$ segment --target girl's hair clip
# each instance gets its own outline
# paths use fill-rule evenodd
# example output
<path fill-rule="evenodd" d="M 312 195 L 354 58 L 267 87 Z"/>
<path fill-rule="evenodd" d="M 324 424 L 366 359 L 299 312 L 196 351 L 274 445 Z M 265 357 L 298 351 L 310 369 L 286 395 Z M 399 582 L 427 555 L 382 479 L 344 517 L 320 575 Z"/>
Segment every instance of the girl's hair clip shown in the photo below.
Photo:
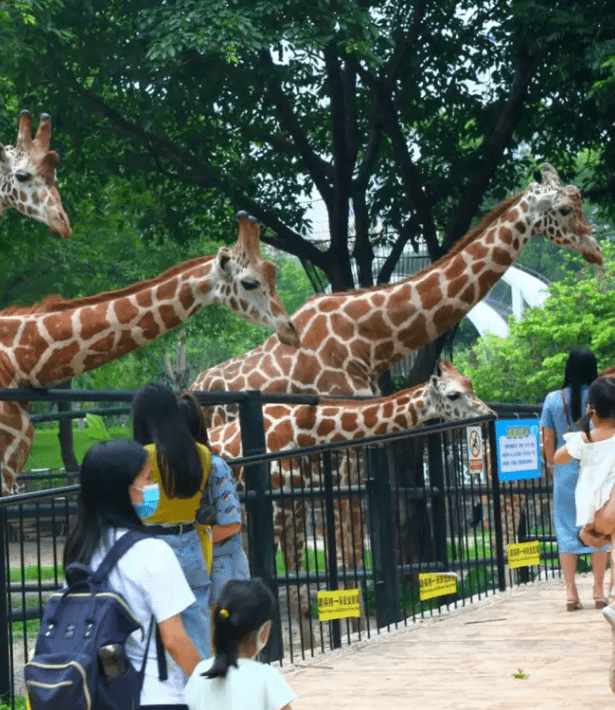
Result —
<path fill-rule="evenodd" d="M 224 608 L 223 608 L 219 610 L 219 615 L 226 619 L 228 619 L 230 615 L 228 610 Z"/>

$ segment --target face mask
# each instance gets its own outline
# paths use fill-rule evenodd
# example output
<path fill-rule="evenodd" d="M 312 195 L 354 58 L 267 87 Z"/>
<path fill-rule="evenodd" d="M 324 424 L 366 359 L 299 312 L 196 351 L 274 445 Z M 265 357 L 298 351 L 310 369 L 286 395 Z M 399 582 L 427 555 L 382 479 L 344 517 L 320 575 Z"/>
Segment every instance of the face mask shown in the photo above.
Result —
<path fill-rule="evenodd" d="M 266 621 L 258 630 L 256 636 L 256 651 L 253 658 L 257 656 L 260 652 L 267 644 L 269 638 L 271 625 L 271 621 Z M 267 633 L 264 641 L 261 640 L 261 636 L 266 627 L 267 629 Z"/>
<path fill-rule="evenodd" d="M 134 508 L 141 520 L 144 520 L 151 516 L 157 509 L 160 497 L 159 485 L 155 483 L 144 487 L 132 486 L 142 491 L 143 497 L 143 503 L 133 503 Z"/>

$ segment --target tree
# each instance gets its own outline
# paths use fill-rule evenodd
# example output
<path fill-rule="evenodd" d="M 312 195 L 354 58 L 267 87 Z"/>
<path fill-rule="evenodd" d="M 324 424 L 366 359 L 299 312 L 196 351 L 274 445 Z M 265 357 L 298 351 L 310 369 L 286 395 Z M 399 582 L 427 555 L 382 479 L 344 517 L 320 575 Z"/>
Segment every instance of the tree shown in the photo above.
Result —
<path fill-rule="evenodd" d="M 56 135 L 63 136 L 65 163 L 61 167 L 68 194 L 97 200 L 105 185 L 119 177 L 154 199 L 144 206 L 136 198 L 130 208 L 142 209 L 143 240 L 189 242 L 204 228 L 225 222 L 236 209 L 248 209 L 266 225 L 264 240 L 323 271 L 334 290 L 355 286 L 349 261 L 357 262 L 360 286 L 372 284 L 373 244 L 384 241 L 391 253 L 375 278 L 387 282 L 405 245 L 425 243 L 433 260 L 442 255 L 466 231 L 481 208 L 526 185 L 543 158 L 555 164 L 567 181 L 577 179 L 604 207 L 614 206 L 611 93 L 591 92 L 615 38 L 615 6 L 605 0 L 516 0 L 510 3 L 458 0 L 371 0 L 307 3 L 295 0 L 227 1 L 172 0 L 161 4 L 148 0 L 68 0 L 32 7 L 33 23 L 15 23 L 10 41 L 0 48 L 0 75 L 11 76 L 13 105 L 37 104 L 54 115 Z M 304 201 L 316 191 L 328 209 L 329 241 L 317 247 L 311 239 Z M 584 150 L 594 163 L 590 174 L 580 173 L 576 158 Z M 442 347 L 441 341 L 429 352 L 430 363 Z"/>
<path fill-rule="evenodd" d="M 47 100 L 71 140 L 67 157 L 86 168 L 146 175 L 165 186 L 177 236 L 197 200 L 211 200 L 210 209 L 247 208 L 269 227 L 269 242 L 323 269 L 334 289 L 355 285 L 349 266 L 350 252 L 357 260 L 361 285 L 371 284 L 372 245 L 379 222 L 392 234 L 391 257 L 378 278 L 387 279 L 404 244 L 424 240 L 434 260 L 467 230 L 487 194 L 504 195 L 533 167 L 528 155 L 514 154 L 521 144 L 567 171 L 573 168 L 570 155 L 590 144 L 600 150 L 609 142 L 610 114 L 587 95 L 599 67 L 596 63 L 615 32 L 611 4 L 596 0 L 583 3 L 519 0 L 513 3 L 459 2 L 436 0 L 316 3 L 270 0 L 261 3 L 181 0 L 161 4 L 142 0 L 111 2 L 69 0 L 60 8 L 19 29 L 20 46 L 38 46 L 37 55 L 10 59 L 18 89 L 24 95 L 35 80 L 38 96 Z M 315 188 L 327 205 L 331 244 L 319 250 L 306 236 L 305 210 L 298 201 Z M 356 234 L 354 245 L 349 242 L 349 216 L 352 209 Z"/>
<path fill-rule="evenodd" d="M 548 297 L 543 307 L 527 309 L 521 321 L 511 318 L 508 337 L 504 339 L 488 334 L 479 339 L 471 349 L 457 354 L 455 361 L 460 370 L 471 378 L 478 396 L 485 400 L 492 401 L 533 403 L 542 401 L 547 392 L 561 387 L 565 365 L 570 348 L 581 345 L 590 348 L 597 356 L 599 370 L 615 365 L 613 346 L 615 339 L 615 244 L 604 242 L 605 266 L 604 275 L 590 267 L 569 274 L 561 280 L 550 284 Z"/>

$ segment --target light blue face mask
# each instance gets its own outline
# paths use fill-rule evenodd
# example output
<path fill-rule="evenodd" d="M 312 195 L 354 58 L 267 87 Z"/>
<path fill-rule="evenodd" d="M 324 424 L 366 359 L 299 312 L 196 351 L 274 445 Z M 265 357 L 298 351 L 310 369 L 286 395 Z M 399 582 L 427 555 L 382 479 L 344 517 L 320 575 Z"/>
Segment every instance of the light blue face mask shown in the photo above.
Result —
<path fill-rule="evenodd" d="M 132 486 L 142 491 L 143 497 L 143 503 L 133 503 L 134 508 L 141 520 L 144 520 L 151 516 L 156 510 L 158 506 L 160 498 L 160 493 L 158 483 L 154 483 L 143 487 L 136 486 Z"/>

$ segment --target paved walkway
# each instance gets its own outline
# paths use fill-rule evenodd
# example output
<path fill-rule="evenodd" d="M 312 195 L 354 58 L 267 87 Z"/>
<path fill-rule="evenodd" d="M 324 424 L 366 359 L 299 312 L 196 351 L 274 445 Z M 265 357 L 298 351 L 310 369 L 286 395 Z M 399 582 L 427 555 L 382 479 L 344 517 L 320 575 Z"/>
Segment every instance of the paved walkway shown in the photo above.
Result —
<path fill-rule="evenodd" d="M 566 612 L 564 587 L 560 580 L 529 585 L 490 597 L 481 603 L 426 620 L 331 653 L 317 661 L 308 661 L 285 670 L 285 677 L 300 697 L 292 703 L 293 710 L 368 710 L 418 708 L 430 710 L 592 710 L 615 707 L 615 700 L 608 683 L 611 648 L 610 628 L 592 601 L 591 575 L 579 575 L 579 591 L 586 608 L 572 613 Z M 530 677 L 524 679 L 512 677 L 519 669 Z"/>

